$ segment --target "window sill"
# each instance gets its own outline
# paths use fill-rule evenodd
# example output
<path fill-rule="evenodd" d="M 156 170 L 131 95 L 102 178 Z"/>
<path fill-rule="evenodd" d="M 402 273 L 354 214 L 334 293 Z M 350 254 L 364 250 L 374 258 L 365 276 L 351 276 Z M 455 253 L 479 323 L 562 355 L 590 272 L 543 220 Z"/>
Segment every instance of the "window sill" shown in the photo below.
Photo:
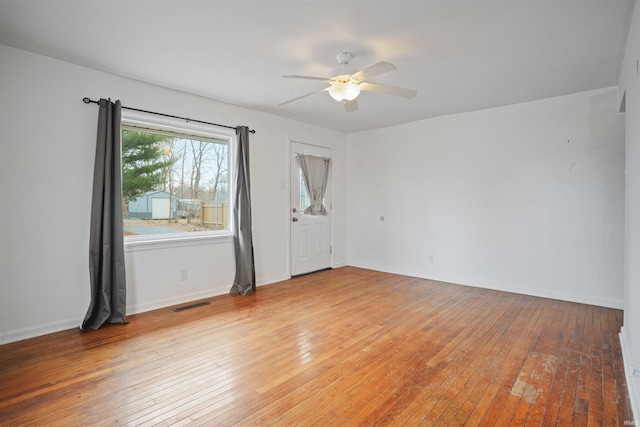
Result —
<path fill-rule="evenodd" d="M 200 245 L 207 245 L 233 242 L 233 233 L 228 232 L 196 233 L 177 233 L 170 235 L 151 235 L 142 237 L 138 236 L 124 238 L 124 246 L 125 252 L 133 252 L 151 250 L 155 250 L 195 246 Z"/>

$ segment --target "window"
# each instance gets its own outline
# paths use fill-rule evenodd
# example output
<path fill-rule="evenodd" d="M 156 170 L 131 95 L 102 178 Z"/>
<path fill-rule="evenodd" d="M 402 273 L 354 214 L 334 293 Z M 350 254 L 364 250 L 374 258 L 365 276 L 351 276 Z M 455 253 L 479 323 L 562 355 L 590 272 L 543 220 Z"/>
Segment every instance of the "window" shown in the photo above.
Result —
<path fill-rule="evenodd" d="M 311 199 L 307 191 L 304 179 L 301 168 L 299 168 L 299 179 L 300 193 L 299 191 L 300 196 L 299 205 L 297 209 L 301 214 L 304 213 L 305 209 L 311 205 Z"/>
<path fill-rule="evenodd" d="M 126 241 L 168 239 L 192 236 L 196 233 L 204 235 L 229 234 L 229 147 L 233 136 L 200 131 L 196 126 L 179 128 L 127 119 L 123 116 L 122 136 L 123 227 Z"/>

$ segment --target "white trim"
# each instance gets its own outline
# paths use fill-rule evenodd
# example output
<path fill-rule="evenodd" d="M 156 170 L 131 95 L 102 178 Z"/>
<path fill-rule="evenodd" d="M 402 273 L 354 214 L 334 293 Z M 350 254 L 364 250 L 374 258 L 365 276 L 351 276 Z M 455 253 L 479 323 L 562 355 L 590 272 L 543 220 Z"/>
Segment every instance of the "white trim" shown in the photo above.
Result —
<path fill-rule="evenodd" d="M 260 279 L 257 283 L 256 286 L 264 286 L 284 281 L 291 279 L 291 275 L 280 275 L 278 276 L 274 276 Z"/>
<path fill-rule="evenodd" d="M 335 238 L 334 215 L 333 203 L 334 193 L 334 170 L 333 147 L 313 142 L 309 142 L 308 139 L 289 136 L 288 166 L 287 191 L 289 203 L 289 208 L 287 214 L 288 228 L 287 262 L 288 266 L 289 278 L 291 277 L 293 267 L 291 245 L 291 213 L 293 208 L 291 198 L 291 159 L 293 144 L 300 144 L 319 148 L 323 150 L 328 150 L 330 154 L 331 163 L 328 189 L 331 197 L 327 207 L 330 213 L 330 244 L 331 250 L 329 263 L 331 268 L 334 268 L 335 256 Z"/>
<path fill-rule="evenodd" d="M 634 368 L 631 362 L 632 358 L 628 344 L 624 325 L 621 329 L 619 336 L 626 380 L 628 392 L 630 399 L 632 411 L 632 414 L 636 423 L 640 422 L 640 378 L 633 375 Z"/>
<path fill-rule="evenodd" d="M 127 307 L 127 316 L 134 315 L 150 311 L 169 307 L 180 304 L 185 304 L 204 299 L 228 294 L 229 292 L 230 286 L 210 289 L 203 291 L 186 294 L 164 299 Z M 289 280 L 291 276 L 274 276 L 274 277 L 263 279 L 256 286 L 266 286 L 271 284 Z"/>
<path fill-rule="evenodd" d="M 127 316 L 134 315 L 154 310 L 161 309 L 180 304 L 185 304 L 195 301 L 227 294 L 229 293 L 229 287 L 219 287 L 204 291 L 196 292 L 159 300 L 149 302 L 137 305 L 128 306 L 126 310 Z M 78 328 L 81 323 L 82 317 L 75 319 L 69 319 L 62 321 L 48 323 L 32 327 L 0 333 L 0 345 L 2 345 L 49 334 L 68 330 Z M 256 286 L 264 286 L 288 280 L 292 277 L 284 275 L 262 279 Z M 160 244 L 164 248 L 166 244 L 183 245 L 190 246 L 195 244 L 177 241 Z M 145 248 L 137 248 L 134 250 L 148 250 L 159 249 L 159 244 L 150 245 Z M 216 239 L 215 243 L 219 243 L 225 241 L 233 241 L 231 236 L 226 240 Z"/>
<path fill-rule="evenodd" d="M 129 240 L 125 238 L 124 246 L 125 252 L 134 252 L 184 247 L 189 247 L 197 245 L 207 245 L 233 242 L 233 234 L 230 232 L 226 232 L 214 234 L 206 232 L 198 233 L 194 232 L 188 233 L 180 233 L 165 235 L 150 235 L 145 239 Z"/>
<path fill-rule="evenodd" d="M 148 302 L 139 305 L 135 305 L 127 307 L 127 316 L 134 315 L 154 310 L 166 308 L 180 304 L 184 304 L 203 299 L 223 295 L 228 293 L 229 287 L 225 288 L 221 288 L 209 289 L 205 291 L 196 292 L 187 294 L 183 294 L 170 298 Z"/>
<path fill-rule="evenodd" d="M 2 345 L 27 339 L 34 338 L 45 335 L 71 329 L 78 328 L 81 322 L 81 319 L 68 319 L 66 320 L 46 323 L 41 325 L 5 332 L 0 335 L 0 345 Z"/>
<path fill-rule="evenodd" d="M 435 275 L 427 278 L 434 280 L 453 283 L 458 283 L 462 285 L 495 290 L 551 299 L 555 299 L 565 301 L 598 306 L 616 309 L 623 309 L 624 303 L 622 299 L 617 299 L 593 296 L 576 293 L 569 293 L 555 290 L 531 288 L 526 286 L 520 286 L 517 284 L 509 284 L 489 282 L 482 280 L 475 280 L 468 278 L 459 278 L 439 276 Z"/>
<path fill-rule="evenodd" d="M 186 135 L 201 136 L 205 138 L 222 139 L 229 139 L 236 138 L 235 130 L 196 122 L 187 122 L 181 119 L 162 116 L 130 110 L 122 109 L 121 120 L 123 126 L 129 125 L 142 128 L 157 129 L 168 132 L 182 134 Z"/>
<path fill-rule="evenodd" d="M 422 272 L 401 269 L 364 263 L 357 263 L 350 262 L 349 265 L 356 267 L 396 274 L 420 278 L 459 285 L 507 292 L 538 297 L 598 306 L 617 309 L 623 309 L 624 304 L 623 300 L 581 295 L 581 294 L 568 293 L 544 289 L 536 289 L 476 280 L 466 278 L 435 275 L 426 275 Z"/>
<path fill-rule="evenodd" d="M 130 110 L 122 110 L 121 127 L 131 126 L 151 130 L 157 130 L 187 136 L 201 137 L 206 140 L 226 140 L 228 145 L 227 194 L 234 194 L 234 184 L 231 179 L 235 162 L 235 151 L 234 147 L 237 142 L 237 137 L 234 130 L 195 122 L 186 122 L 181 119 L 167 117 Z M 233 238 L 233 228 L 232 204 L 230 200 L 227 204 L 228 214 L 228 230 L 216 231 L 198 231 L 192 232 L 151 235 L 125 236 L 124 240 L 125 252 L 160 249 L 226 242 Z"/>

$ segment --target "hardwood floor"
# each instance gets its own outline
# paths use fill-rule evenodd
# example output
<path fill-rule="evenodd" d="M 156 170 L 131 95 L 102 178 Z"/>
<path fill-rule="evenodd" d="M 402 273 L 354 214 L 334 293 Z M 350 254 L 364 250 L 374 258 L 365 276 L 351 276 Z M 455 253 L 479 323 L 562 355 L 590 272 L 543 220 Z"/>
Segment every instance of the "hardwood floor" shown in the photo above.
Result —
<path fill-rule="evenodd" d="M 226 295 L 208 299 L 212 304 L 179 312 L 163 309 L 129 317 L 128 325 L 112 325 L 95 332 L 66 331 L 0 347 L 0 425 L 265 425 L 269 426 L 392 425 L 598 425 L 613 426 L 632 421 L 618 337 L 623 312 L 612 309 L 461 286 L 347 267 L 261 287 L 250 297 Z"/>

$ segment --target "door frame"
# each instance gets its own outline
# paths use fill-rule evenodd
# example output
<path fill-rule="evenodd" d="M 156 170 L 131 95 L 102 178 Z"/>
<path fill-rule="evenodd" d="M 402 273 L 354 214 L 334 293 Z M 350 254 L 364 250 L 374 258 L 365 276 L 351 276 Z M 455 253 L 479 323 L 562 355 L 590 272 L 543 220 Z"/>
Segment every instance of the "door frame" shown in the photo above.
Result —
<path fill-rule="evenodd" d="M 292 170 L 291 161 L 294 143 L 330 150 L 331 154 L 332 163 L 329 171 L 329 177 L 328 190 L 331 198 L 328 202 L 327 208 L 330 212 L 329 224 L 330 230 L 330 243 L 331 247 L 330 254 L 330 268 L 334 268 L 334 235 L 333 208 L 332 204 L 333 194 L 333 149 L 331 146 L 308 141 L 303 138 L 294 137 L 290 137 L 288 147 L 288 162 L 286 186 L 288 205 L 286 216 L 288 222 L 287 233 L 288 237 L 287 254 L 287 261 L 289 277 L 293 277 L 292 248 L 291 215 L 293 207 L 291 197 L 291 178 Z"/>

